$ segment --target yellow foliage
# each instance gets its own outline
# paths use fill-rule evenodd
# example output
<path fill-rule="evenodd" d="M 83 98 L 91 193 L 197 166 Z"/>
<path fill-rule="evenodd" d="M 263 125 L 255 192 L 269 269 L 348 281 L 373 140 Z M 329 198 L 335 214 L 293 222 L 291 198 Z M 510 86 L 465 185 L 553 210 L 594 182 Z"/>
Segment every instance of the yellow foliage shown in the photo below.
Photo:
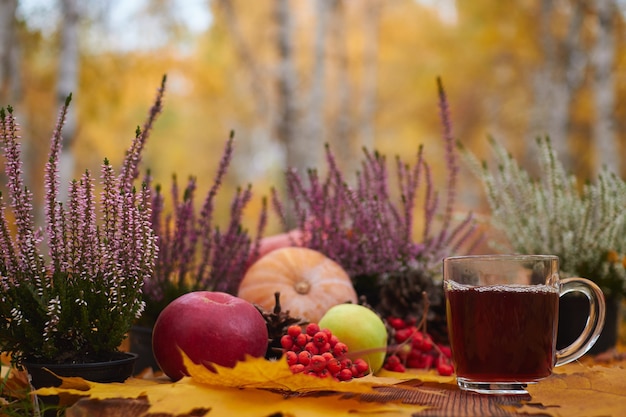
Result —
<path fill-rule="evenodd" d="M 115 407 L 137 407 L 135 400 L 147 401 L 148 406 L 140 408 L 142 413 L 152 413 L 169 416 L 184 415 L 201 410 L 211 410 L 211 415 L 264 416 L 268 415 L 305 416 L 331 415 L 335 416 L 391 413 L 395 416 L 408 416 L 427 407 L 416 405 L 407 405 L 397 402 L 362 401 L 362 395 L 376 394 L 374 387 L 392 386 L 402 381 L 396 379 L 371 376 L 344 382 L 298 374 L 292 374 L 284 361 L 269 361 L 251 358 L 238 364 L 234 369 L 216 366 L 217 373 L 213 373 L 203 366 L 194 364 L 185 357 L 185 364 L 191 376 L 174 383 L 167 383 L 151 380 L 131 379 L 124 383 L 101 384 L 85 381 L 79 378 L 64 378 L 60 388 L 43 388 L 36 391 L 38 395 L 58 395 L 63 399 L 81 396 L 100 401 L 116 399 Z M 84 415 L 80 408 L 91 407 L 83 401 L 76 404 L 68 416 Z M 420 390 L 420 388 L 403 385 L 403 391 Z M 132 401 L 117 401 L 125 398 Z"/>
<path fill-rule="evenodd" d="M 133 378 L 122 384 L 98 384 L 75 378 L 66 378 L 61 388 L 47 388 L 36 391 L 40 396 L 57 394 L 76 400 L 76 396 L 85 397 L 67 410 L 67 417 L 90 416 L 143 416 L 149 413 L 166 416 L 209 415 L 265 416 L 270 415 L 295 416 L 338 416 L 371 415 L 409 416 L 433 408 L 442 415 L 474 416 L 501 415 L 503 411 L 515 415 L 579 416 L 600 415 L 619 415 L 626 407 L 626 362 L 612 362 L 610 366 L 588 365 L 577 363 L 557 368 L 553 376 L 528 387 L 530 398 L 521 396 L 482 396 L 459 391 L 453 377 L 442 377 L 433 372 L 417 371 L 401 374 L 383 371 L 377 375 L 344 382 L 291 373 L 284 361 L 269 362 L 263 359 L 249 359 L 233 368 L 216 367 L 217 373 L 210 372 L 203 366 L 185 362 L 191 376 L 174 383 L 158 379 L 148 380 Z"/>
<path fill-rule="evenodd" d="M 597 366 L 590 367 L 578 364 L 565 366 L 559 373 L 527 388 L 533 399 L 516 412 L 523 413 L 547 415 L 556 417 L 592 415 L 603 416 L 614 416 L 622 414 L 626 407 L 626 371 L 623 366 L 613 366 L 609 367 Z"/>

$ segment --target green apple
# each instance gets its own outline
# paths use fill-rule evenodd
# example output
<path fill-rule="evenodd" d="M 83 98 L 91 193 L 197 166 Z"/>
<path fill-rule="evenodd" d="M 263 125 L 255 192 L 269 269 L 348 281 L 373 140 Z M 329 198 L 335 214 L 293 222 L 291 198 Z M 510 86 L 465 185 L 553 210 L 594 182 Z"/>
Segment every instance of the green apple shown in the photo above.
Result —
<path fill-rule="evenodd" d="M 348 303 L 332 306 L 324 315 L 318 323 L 321 329 L 327 328 L 342 342 L 348 346 L 348 356 L 353 352 L 356 356 L 351 356 L 351 359 L 363 358 L 369 365 L 372 373 L 376 372 L 382 367 L 386 354 L 388 336 L 385 324 L 378 315 L 368 308 L 361 305 Z M 357 355 L 362 351 L 364 355 Z"/>

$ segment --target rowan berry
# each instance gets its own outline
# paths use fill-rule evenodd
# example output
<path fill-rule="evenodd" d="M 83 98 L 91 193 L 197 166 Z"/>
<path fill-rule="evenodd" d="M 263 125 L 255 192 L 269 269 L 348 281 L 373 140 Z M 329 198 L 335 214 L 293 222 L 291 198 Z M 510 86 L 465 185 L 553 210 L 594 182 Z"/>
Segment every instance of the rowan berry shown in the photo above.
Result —
<path fill-rule="evenodd" d="M 423 339 L 421 345 L 419 349 L 425 352 L 430 352 L 433 348 L 433 341 L 430 335 L 426 334 L 424 336 L 423 334 Z"/>
<path fill-rule="evenodd" d="M 406 357 L 407 360 L 420 359 L 423 354 L 424 353 L 419 350 L 415 349 L 411 349 Z"/>
<path fill-rule="evenodd" d="M 329 337 L 328 336 L 325 332 L 319 331 L 313 335 L 313 341 L 317 347 L 323 347 L 328 341 Z"/>
<path fill-rule="evenodd" d="M 404 342 L 412 336 L 417 330 L 415 327 L 411 326 L 406 328 L 400 329 L 395 332 L 394 338 L 398 343 L 402 343 Z"/>
<path fill-rule="evenodd" d="M 369 372 L 369 364 L 364 360 L 360 358 L 358 359 L 357 359 L 353 362 L 355 366 L 356 366 L 359 373 L 359 375 L 363 375 Z"/>
<path fill-rule="evenodd" d="M 416 318 L 407 318 L 403 319 L 399 317 L 389 316 L 387 320 L 388 325 L 395 330 L 393 338 L 398 345 L 395 348 L 393 354 L 387 357 L 384 364 L 385 369 L 397 372 L 404 372 L 406 368 L 427 369 L 436 368 L 441 375 L 449 375 L 450 372 L 454 372 L 453 365 L 451 361 L 452 356 L 450 347 L 435 343 L 430 335 L 424 331 L 420 331 Z"/>
<path fill-rule="evenodd" d="M 393 372 L 397 372 L 401 373 L 406 372 L 406 368 L 402 363 L 398 363 L 392 367 L 387 369 Z"/>
<path fill-rule="evenodd" d="M 287 330 L 287 334 L 293 338 L 295 338 L 301 334 L 302 333 L 302 329 L 297 325 L 290 325 Z"/>
<path fill-rule="evenodd" d="M 316 323 L 309 323 L 306 327 L 306 334 L 310 336 L 313 336 L 320 331 L 320 328 L 318 324 Z"/>
<path fill-rule="evenodd" d="M 332 350 L 330 343 L 326 343 L 321 347 L 319 347 L 319 352 L 322 353 L 327 352 L 331 352 L 331 348 Z"/>
<path fill-rule="evenodd" d="M 326 368 L 334 375 L 341 371 L 342 367 L 341 363 L 338 359 L 334 358 L 333 358 L 327 361 L 327 363 Z"/>
<path fill-rule="evenodd" d="M 293 346 L 293 337 L 292 337 L 288 335 L 283 335 L 280 340 L 281 345 L 283 349 L 288 350 L 292 348 Z"/>
<path fill-rule="evenodd" d="M 337 375 L 337 379 L 341 381 L 347 381 L 352 379 L 353 377 L 351 370 L 348 368 L 343 368 Z"/>
<path fill-rule="evenodd" d="M 317 355 L 319 352 L 319 350 L 317 346 L 311 341 L 308 341 L 304 347 L 305 350 L 309 352 L 313 355 Z"/>
<path fill-rule="evenodd" d="M 287 351 L 286 354 L 285 354 L 288 365 L 290 366 L 294 365 L 298 363 L 298 354 L 292 351 Z"/>
<path fill-rule="evenodd" d="M 401 363 L 401 362 L 400 358 L 396 355 L 395 354 L 393 355 L 388 356 L 385 362 L 385 365 L 393 366 L 397 364 Z"/>
<path fill-rule="evenodd" d="M 292 373 L 299 373 L 304 371 L 305 370 L 305 366 L 301 364 L 295 364 L 290 366 L 290 369 Z"/>
<path fill-rule="evenodd" d="M 413 335 L 411 341 L 411 346 L 415 349 L 423 350 L 422 347 L 424 340 L 424 335 L 421 331 L 416 331 Z"/>
<path fill-rule="evenodd" d="M 313 355 L 311 358 L 309 365 L 315 372 L 318 372 L 325 368 L 326 366 L 327 361 L 326 360 L 323 356 L 319 355 Z"/>
<path fill-rule="evenodd" d="M 333 348 L 333 353 L 336 357 L 340 357 L 345 355 L 348 351 L 348 347 L 345 343 L 339 342 L 338 341 Z"/>
<path fill-rule="evenodd" d="M 440 375 L 445 376 L 449 376 L 453 374 L 454 370 L 452 364 L 448 363 L 441 362 L 437 367 L 437 370 Z"/>
<path fill-rule="evenodd" d="M 296 352 L 294 353 L 298 353 L 302 351 L 303 349 L 303 347 L 299 346 L 298 345 L 294 343 L 294 344 L 290 350 Z"/>
<path fill-rule="evenodd" d="M 343 368 L 350 368 L 352 365 L 352 360 L 351 360 L 348 358 L 343 358 L 345 359 L 340 359 L 341 364 Z"/>
<path fill-rule="evenodd" d="M 353 361 L 346 357 L 348 346 L 340 341 L 329 329 L 320 329 L 318 324 L 310 323 L 304 328 L 294 325 L 289 327 L 286 334 L 281 337 L 281 345 L 285 351 L 287 363 L 293 373 L 302 373 L 323 378 L 331 375 L 338 380 L 343 381 L 365 375 L 369 370 L 368 363 L 361 359 Z"/>
<path fill-rule="evenodd" d="M 398 317 L 389 317 L 387 321 L 391 327 L 397 330 L 405 328 L 407 326 L 405 321 L 402 319 Z"/>
<path fill-rule="evenodd" d="M 295 339 L 295 344 L 301 347 L 304 347 L 308 342 L 309 341 L 307 335 L 303 333 L 300 333 Z"/>
<path fill-rule="evenodd" d="M 305 366 L 309 365 L 312 354 L 306 350 L 299 353 L 298 354 L 298 362 L 304 365 Z"/>

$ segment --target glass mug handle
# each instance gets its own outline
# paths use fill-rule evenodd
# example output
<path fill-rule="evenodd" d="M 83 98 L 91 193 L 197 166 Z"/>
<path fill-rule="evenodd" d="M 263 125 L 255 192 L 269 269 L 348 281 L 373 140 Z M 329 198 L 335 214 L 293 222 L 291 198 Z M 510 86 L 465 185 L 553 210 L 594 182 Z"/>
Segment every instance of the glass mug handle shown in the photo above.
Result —
<path fill-rule="evenodd" d="M 590 307 L 589 316 L 584 329 L 580 336 L 570 345 L 556 352 L 556 361 L 555 366 L 563 365 L 573 361 L 584 355 L 593 345 L 598 338 L 603 328 L 605 317 L 605 299 L 602 291 L 596 284 L 589 280 L 582 278 L 571 278 L 561 279 L 561 285 L 560 296 L 572 292 L 580 292 L 584 294 L 589 301 Z"/>

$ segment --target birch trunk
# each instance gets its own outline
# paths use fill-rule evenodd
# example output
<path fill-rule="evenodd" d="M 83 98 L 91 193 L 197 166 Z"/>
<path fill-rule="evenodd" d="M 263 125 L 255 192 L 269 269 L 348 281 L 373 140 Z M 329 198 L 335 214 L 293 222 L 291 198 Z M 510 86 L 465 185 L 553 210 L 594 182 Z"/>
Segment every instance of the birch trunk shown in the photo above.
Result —
<path fill-rule="evenodd" d="M 304 137 L 307 142 L 308 154 L 307 158 L 304 162 L 310 167 L 316 167 L 320 166 L 322 152 L 325 140 L 325 130 L 326 78 L 326 62 L 328 25 L 330 6 L 331 0 L 317 0 L 315 3 L 317 20 L 315 28 L 313 48 L 313 63 L 312 74 L 308 97 L 308 104 L 306 108 L 304 124 Z"/>
<path fill-rule="evenodd" d="M 17 0 L 0 0 L 0 108 L 11 104 L 14 108 L 14 113 L 20 123 L 23 137 L 22 146 L 22 154 L 25 160 L 23 176 L 25 184 L 32 189 L 33 185 L 31 174 L 34 170 L 33 164 L 37 161 L 36 148 L 31 142 L 30 137 L 26 133 L 29 128 L 27 113 L 21 104 L 23 96 L 23 82 L 20 68 L 22 51 L 18 36 L 16 20 Z M 42 224 L 43 217 L 38 213 L 35 220 L 37 224 Z"/>
<path fill-rule="evenodd" d="M 333 116 L 331 120 L 330 137 L 335 145 L 333 148 L 346 174 L 346 180 L 350 182 L 354 179 L 353 173 L 358 169 L 359 151 L 354 149 L 354 120 L 351 106 L 352 100 L 353 86 L 350 76 L 350 69 L 348 56 L 346 6 L 344 0 L 335 0 L 332 5 L 330 32 L 333 46 L 334 66 L 336 75 L 333 90 L 335 99 Z"/>
<path fill-rule="evenodd" d="M 79 0 L 61 0 L 62 15 L 58 78 L 57 83 L 57 98 L 60 106 L 69 94 L 73 94 L 66 121 L 63 131 L 62 151 L 59 160 L 60 191 L 59 198 L 66 202 L 69 183 L 74 177 L 75 158 L 72 148 L 72 144 L 77 130 L 77 115 L 76 94 L 78 89 L 79 73 L 79 21 L 80 17 Z"/>
<path fill-rule="evenodd" d="M 364 72 L 359 122 L 359 133 L 358 135 L 363 146 L 372 149 L 374 145 L 375 135 L 375 119 L 377 98 L 378 76 L 378 63 L 380 20 L 383 4 L 380 0 L 370 0 L 365 7 L 365 48 L 363 54 L 363 64 Z"/>
<path fill-rule="evenodd" d="M 271 119 L 271 110 L 268 97 L 268 93 L 265 88 L 265 80 L 264 72 L 259 64 L 249 43 L 245 38 L 233 4 L 231 0 L 219 0 L 218 4 L 224 14 L 226 25 L 234 45 L 238 58 L 249 74 L 250 78 L 250 91 L 255 92 L 250 96 L 254 102 L 257 115 L 260 121 L 266 121 Z"/>
<path fill-rule="evenodd" d="M 299 127 L 298 84 L 298 78 L 295 66 L 294 48 L 293 44 L 294 36 L 292 16 L 288 0 L 276 0 L 275 15 L 277 32 L 276 41 L 278 56 L 276 84 L 277 91 L 276 110 L 275 134 L 285 153 L 284 162 L 284 169 L 294 169 L 303 176 L 307 163 L 307 150 L 306 142 L 302 140 Z M 287 226 L 289 228 L 295 227 L 296 223 L 291 202 L 285 207 Z M 285 190 L 283 190 L 282 201 L 288 201 Z"/>
<path fill-rule="evenodd" d="M 617 145 L 616 138 L 614 115 L 615 103 L 615 78 L 613 68 L 615 60 L 615 50 L 616 44 L 613 15 L 618 11 L 614 0 L 596 0 L 596 6 L 597 18 L 596 37 L 592 52 L 592 64 L 593 70 L 592 87 L 595 109 L 595 122 L 593 126 L 593 137 L 596 148 L 594 168 L 596 175 L 603 165 L 616 174 L 620 174 L 620 153 Z"/>
<path fill-rule="evenodd" d="M 275 14 L 277 33 L 276 42 L 278 55 L 277 86 L 276 136 L 286 151 L 285 160 L 285 168 L 294 168 L 301 172 L 306 166 L 308 151 L 306 142 L 302 141 L 302 136 L 298 134 L 299 130 L 298 85 L 298 78 L 294 61 L 294 48 L 293 44 L 294 36 L 292 17 L 288 0 L 277 0 Z"/>
<path fill-rule="evenodd" d="M 15 104 L 15 100 L 19 97 L 20 88 L 19 53 L 16 32 L 15 18 L 17 7 L 17 0 L 0 0 L 0 99 L 2 100 L 0 106 L 4 106 L 8 104 Z"/>
<path fill-rule="evenodd" d="M 538 69 L 533 79 L 533 106 L 529 123 L 530 134 L 533 139 L 538 136 L 550 136 L 553 146 L 564 166 L 569 171 L 572 167 L 572 160 L 568 140 L 569 134 L 572 100 L 582 84 L 587 63 L 585 56 L 580 46 L 580 35 L 582 30 L 585 6 L 581 2 L 573 1 L 569 3 L 568 16 L 568 29 L 563 39 L 559 39 L 552 29 L 556 11 L 554 0 L 542 0 L 539 16 L 538 41 L 541 45 L 543 60 L 543 66 Z M 527 146 L 526 163 L 533 168 L 535 157 L 532 146 Z"/>

